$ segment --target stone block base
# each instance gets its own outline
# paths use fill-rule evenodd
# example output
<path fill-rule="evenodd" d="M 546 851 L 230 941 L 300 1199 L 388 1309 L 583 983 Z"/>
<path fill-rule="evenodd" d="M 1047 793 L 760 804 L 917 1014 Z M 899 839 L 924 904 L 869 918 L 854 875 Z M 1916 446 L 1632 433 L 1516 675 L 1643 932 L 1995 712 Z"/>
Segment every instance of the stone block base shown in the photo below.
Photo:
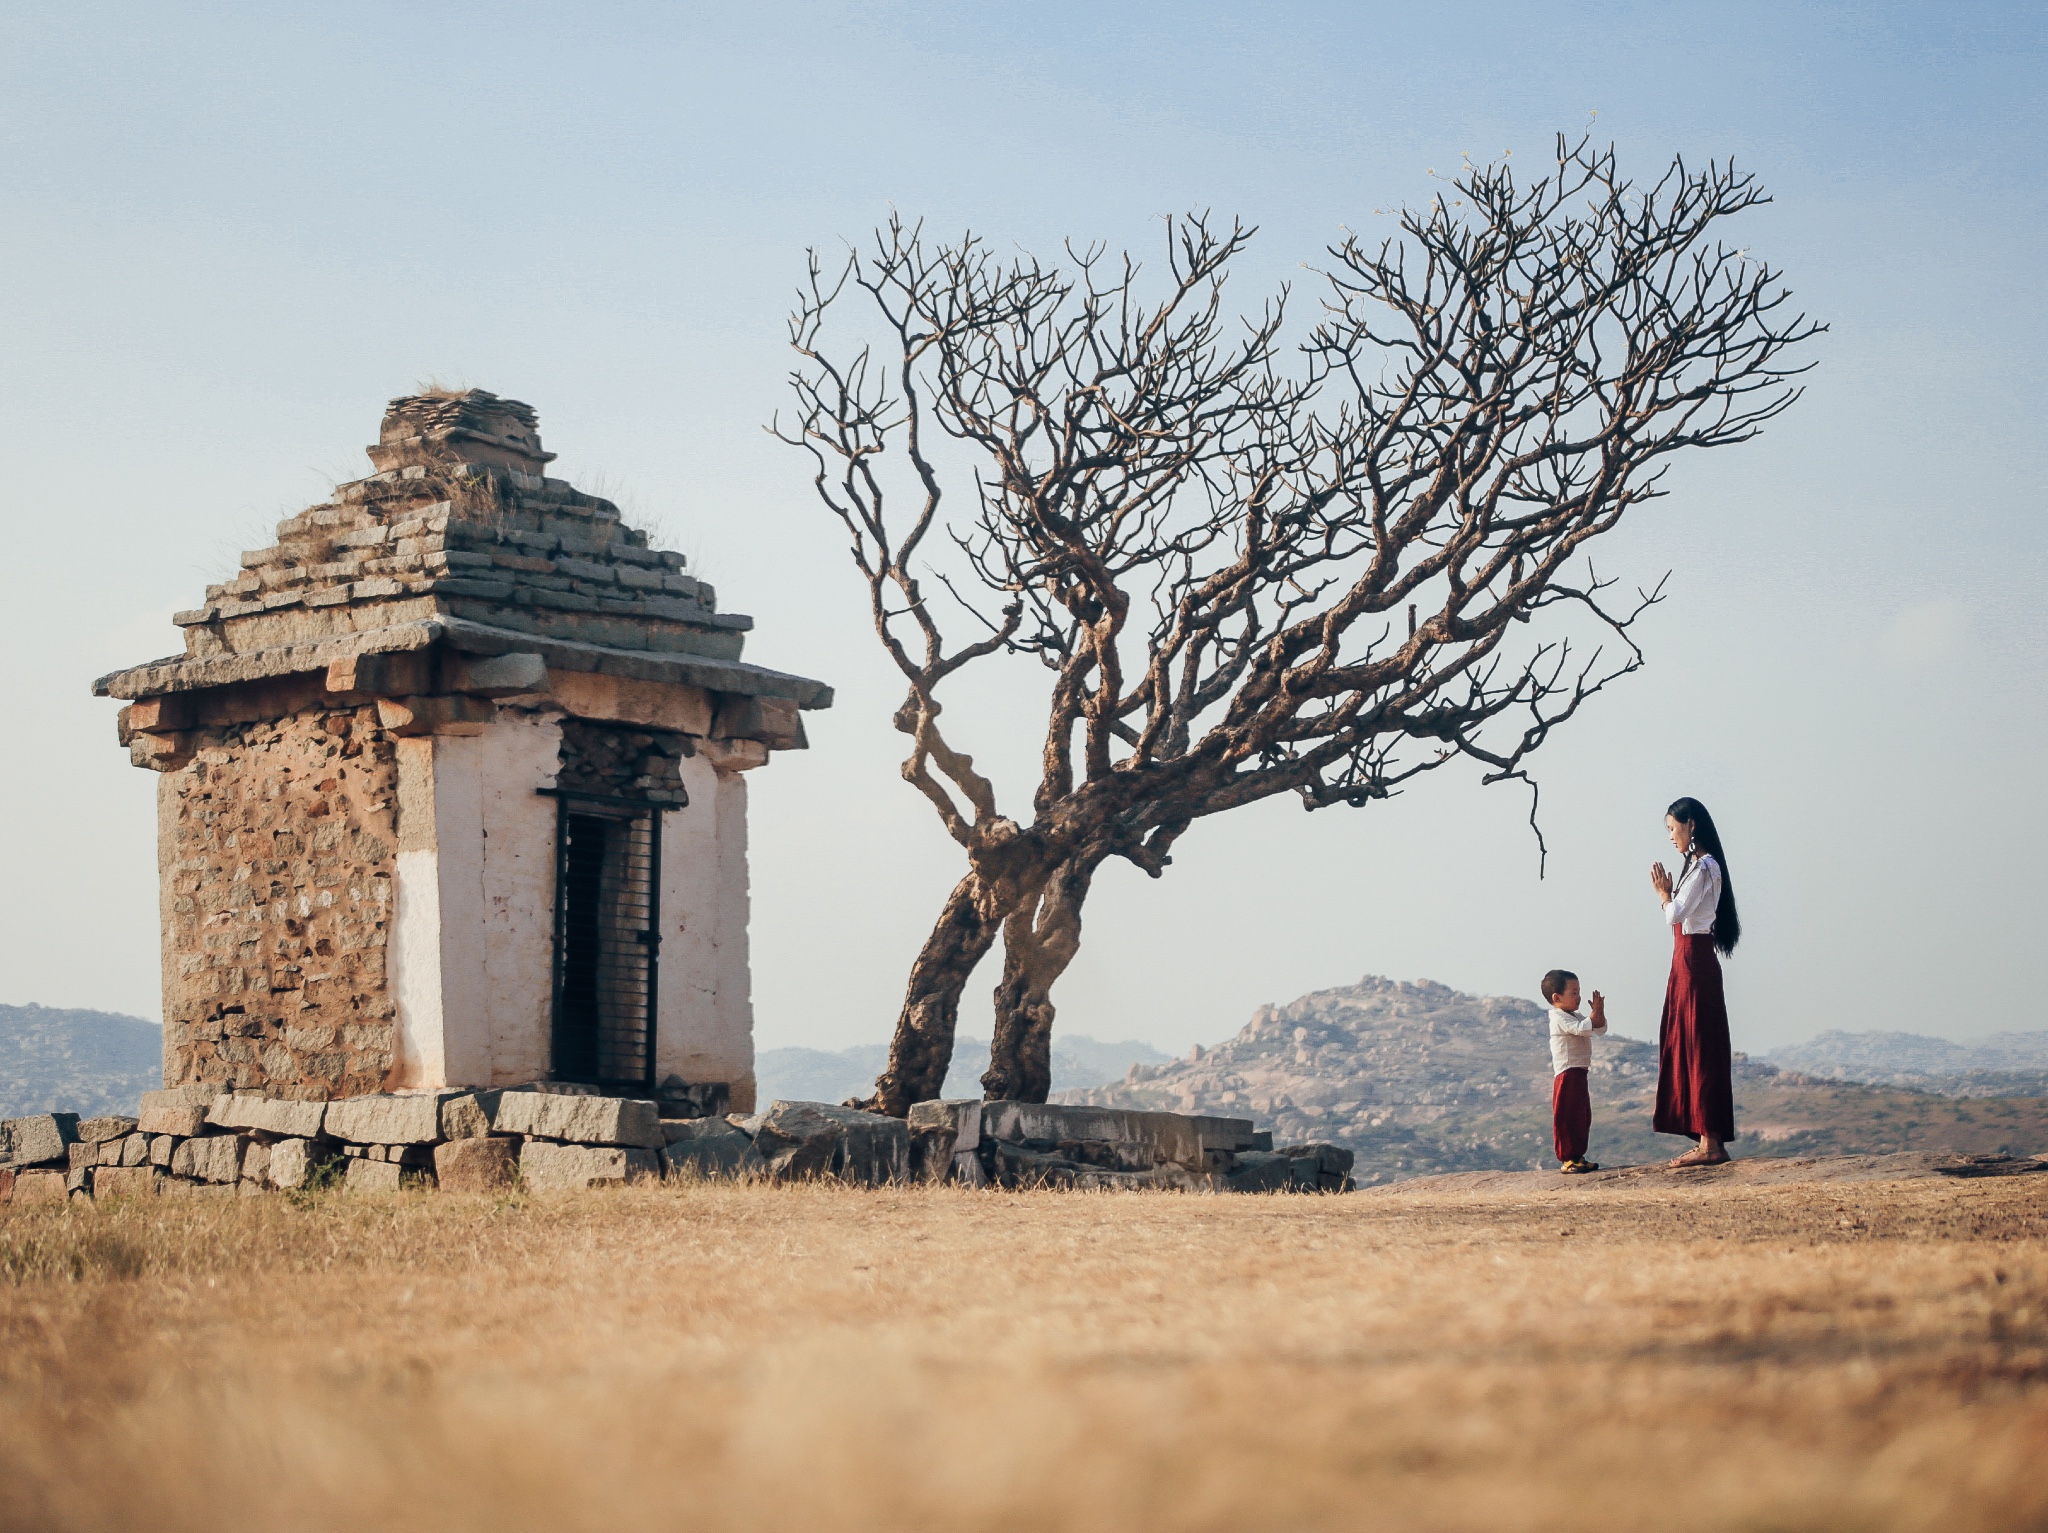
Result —
<path fill-rule="evenodd" d="M 519 1175 L 527 1187 L 536 1190 L 570 1190 L 656 1178 L 661 1168 L 653 1152 L 635 1147 L 608 1147 L 551 1143 L 543 1140 L 527 1140 L 519 1153 Z"/>
<path fill-rule="evenodd" d="M 365 1158 L 349 1159 L 344 1184 L 349 1192 L 395 1192 L 401 1187 L 402 1167 L 399 1163 Z"/>
<path fill-rule="evenodd" d="M 103 1166 L 97 1169 L 93 1182 L 93 1194 L 96 1200 L 113 1197 L 156 1196 L 158 1189 L 159 1174 L 154 1167 L 144 1165 L 131 1167 Z"/>
<path fill-rule="evenodd" d="M 350 1191 L 396 1191 L 408 1177 L 454 1191 L 497 1192 L 521 1182 L 541 1191 L 588 1188 L 659 1178 L 830 1180 L 873 1186 L 921 1180 L 979 1185 L 1286 1193 L 1350 1191 L 1351 1152 L 1329 1143 L 1275 1147 L 1248 1120 L 1015 1102 L 937 1101 L 916 1104 L 906 1121 L 827 1104 L 777 1101 L 755 1116 L 658 1116 L 664 1103 L 539 1083 L 525 1089 L 398 1092 L 323 1103 L 274 1101 L 246 1093 L 201 1100 L 192 1086 L 146 1095 L 139 1119 L 48 1114 L 0 1123 L 0 1136 L 17 1157 L 0 1170 L 0 1199 L 59 1203 L 69 1196 L 247 1194 L 315 1185 L 321 1165 L 340 1157 Z M 21 1163 L 22 1149 L 55 1151 L 40 1166 Z"/>
<path fill-rule="evenodd" d="M 71 1145 L 78 1141 L 78 1115 L 70 1113 L 36 1115 L 0 1121 L 0 1161 L 22 1166 L 65 1159 Z"/>
<path fill-rule="evenodd" d="M 518 1181 L 518 1161 L 515 1142 L 507 1138 L 485 1137 L 467 1137 L 449 1141 L 435 1147 L 433 1161 L 437 1184 L 442 1191 L 487 1193 L 511 1189 Z"/>
<path fill-rule="evenodd" d="M 63 1204 L 69 1197 L 68 1175 L 65 1171 L 33 1169 L 16 1173 L 12 1200 L 16 1205 L 47 1204 Z"/>

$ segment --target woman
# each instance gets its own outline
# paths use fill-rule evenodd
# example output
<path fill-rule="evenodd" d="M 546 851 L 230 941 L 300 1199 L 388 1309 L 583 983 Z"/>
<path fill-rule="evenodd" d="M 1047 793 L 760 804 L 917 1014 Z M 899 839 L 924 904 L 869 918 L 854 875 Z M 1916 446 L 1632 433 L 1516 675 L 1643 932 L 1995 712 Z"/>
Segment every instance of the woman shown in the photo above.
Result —
<path fill-rule="evenodd" d="M 1674 934 L 1674 953 L 1660 1029 L 1660 1071 L 1653 1126 L 1657 1132 L 1696 1138 L 1696 1146 L 1670 1163 L 1675 1166 L 1717 1165 L 1729 1160 L 1725 1144 L 1734 1137 L 1730 1036 L 1717 951 L 1730 955 L 1740 937 L 1740 925 L 1722 844 L 1711 816 L 1699 800 L 1681 797 L 1667 809 L 1666 823 L 1671 842 L 1684 859 L 1676 882 L 1660 862 L 1652 867 L 1652 883 Z"/>

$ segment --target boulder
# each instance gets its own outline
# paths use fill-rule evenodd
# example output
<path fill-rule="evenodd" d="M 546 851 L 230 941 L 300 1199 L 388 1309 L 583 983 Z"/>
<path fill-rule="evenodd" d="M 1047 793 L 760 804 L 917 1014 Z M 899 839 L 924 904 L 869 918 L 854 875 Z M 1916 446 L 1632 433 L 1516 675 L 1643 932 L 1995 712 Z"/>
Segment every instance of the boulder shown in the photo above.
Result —
<path fill-rule="evenodd" d="M 663 1117 L 669 1119 L 723 1117 L 730 1109 L 730 1085 L 726 1082 L 687 1083 L 679 1076 L 671 1074 L 662 1081 L 656 1093 Z"/>
<path fill-rule="evenodd" d="M 147 1165 L 131 1166 L 101 1166 L 94 1172 L 93 1191 L 96 1199 L 136 1196 L 155 1196 L 158 1190 L 159 1174 L 155 1168 Z"/>
<path fill-rule="evenodd" d="M 655 1153 L 641 1147 L 613 1147 L 552 1143 L 542 1140 L 528 1140 L 519 1151 L 519 1173 L 524 1184 L 536 1190 L 579 1189 L 656 1177 L 661 1173 Z"/>
<path fill-rule="evenodd" d="M 815 1179 L 830 1175 L 842 1148 L 844 1130 L 823 1104 L 775 1101 L 759 1117 L 753 1141 L 769 1175 L 784 1181 Z"/>
<path fill-rule="evenodd" d="M 1024 1145 L 1004 1140 L 993 1140 L 987 1144 L 986 1153 L 995 1181 L 1001 1186 L 1069 1186 L 1081 1167 L 1077 1162 L 1053 1153 L 1033 1149 Z"/>
<path fill-rule="evenodd" d="M 182 1140 L 173 1151 L 170 1169 L 174 1175 L 208 1183 L 229 1184 L 239 1179 L 243 1141 L 236 1135 L 220 1134 Z"/>
<path fill-rule="evenodd" d="M 950 1175 L 959 1157 L 973 1155 L 980 1147 L 981 1101 L 977 1099 L 929 1101 L 912 1105 L 907 1118 L 912 1176 L 922 1181 L 943 1181 Z"/>
<path fill-rule="evenodd" d="M 488 1193 L 508 1189 L 516 1184 L 518 1176 L 515 1142 L 507 1138 L 463 1136 L 434 1147 L 433 1162 L 437 1182 L 441 1191 Z"/>
<path fill-rule="evenodd" d="M 208 1110 L 204 1106 L 182 1105 L 144 1106 L 138 1124 L 140 1132 L 151 1135 L 172 1135 L 183 1138 L 197 1137 L 204 1129 Z"/>
<path fill-rule="evenodd" d="M 120 1149 L 120 1158 L 118 1164 L 125 1167 L 134 1167 L 149 1163 L 149 1137 L 138 1132 L 130 1134 L 119 1141 Z"/>
<path fill-rule="evenodd" d="M 149 1138 L 149 1163 L 161 1169 L 169 1169 L 178 1139 L 169 1134 L 158 1134 Z"/>
<path fill-rule="evenodd" d="M 14 1184 L 13 1201 L 16 1205 L 29 1204 L 62 1204 L 69 1196 L 68 1173 L 56 1170 L 31 1169 L 17 1172 Z"/>
<path fill-rule="evenodd" d="M 1155 1166 L 1177 1164 L 1192 1172 L 1226 1171 L 1234 1153 L 1252 1148 L 1257 1134 L 1250 1120 L 1107 1108 L 1000 1101 L 982 1104 L 980 1133 L 984 1139 L 1051 1147 L 1067 1142 L 1130 1146 L 1134 1153 L 1118 1158 L 1121 1164 L 1134 1164 L 1143 1158 Z"/>
<path fill-rule="evenodd" d="M 1317 1143 L 1274 1149 L 1270 1132 L 1255 1130 L 1250 1120 L 1102 1107 L 1009 1102 L 935 1101 L 914 1105 L 908 1119 L 913 1167 L 920 1179 L 951 1179 L 974 1185 L 1201 1189 L 1250 1192 L 1351 1190 L 1351 1153 L 1337 1145 Z"/>
<path fill-rule="evenodd" d="M 1325 1142 L 1312 1142 L 1283 1147 L 1282 1153 L 1294 1160 L 1297 1186 L 1303 1191 L 1333 1191 L 1348 1192 L 1356 1189 L 1350 1175 L 1355 1162 L 1354 1153 L 1343 1146 Z"/>
<path fill-rule="evenodd" d="M 1280 1152 L 1292 1158 L 1306 1158 L 1315 1161 L 1319 1173 L 1340 1175 L 1347 1174 L 1352 1170 L 1355 1159 L 1353 1152 L 1342 1146 L 1325 1142 L 1310 1142 L 1282 1147 Z"/>
<path fill-rule="evenodd" d="M 575 1096 L 525 1091 L 505 1091 L 499 1098 L 492 1125 L 497 1133 L 524 1135 L 582 1145 L 632 1147 L 657 1151 L 664 1145 L 657 1104 L 652 1101 L 609 1097 Z"/>
<path fill-rule="evenodd" d="M 66 1160 L 68 1146 L 75 1141 L 78 1117 L 70 1112 L 36 1115 L 0 1121 L 0 1163 L 22 1166 Z"/>
<path fill-rule="evenodd" d="M 1268 1193 L 1291 1191 L 1294 1185 L 1294 1161 L 1284 1153 L 1254 1150 L 1239 1153 L 1235 1158 L 1235 1167 L 1226 1174 L 1225 1183 L 1229 1191 L 1244 1193 Z"/>
<path fill-rule="evenodd" d="M 430 1144 L 440 1139 L 440 1106 L 445 1099 L 466 1094 L 445 1089 L 348 1097 L 325 1104 L 324 1131 L 327 1136 L 358 1144 Z"/>
<path fill-rule="evenodd" d="M 664 1161 L 668 1175 L 676 1177 L 717 1178 L 747 1177 L 764 1173 L 767 1167 L 753 1139 L 722 1117 L 697 1117 L 677 1120 L 663 1120 L 662 1129 L 667 1142 Z"/>
<path fill-rule="evenodd" d="M 950 1171 L 950 1179 L 973 1188 L 982 1188 L 989 1185 L 987 1171 L 980 1154 L 974 1150 L 955 1154 Z"/>
<path fill-rule="evenodd" d="M 99 1144 L 120 1139 L 137 1129 L 137 1119 L 121 1116 L 100 1116 L 79 1121 L 76 1130 L 76 1137 L 79 1142 Z"/>
<path fill-rule="evenodd" d="M 329 1103 L 314 1101 L 288 1101 L 269 1098 L 257 1094 L 239 1093 L 216 1098 L 210 1105 L 206 1115 L 207 1122 L 217 1127 L 239 1130 L 252 1130 L 282 1137 L 312 1138 L 321 1134 Z"/>
<path fill-rule="evenodd" d="M 344 1185 L 349 1192 L 393 1192 L 400 1189 L 403 1169 L 399 1163 L 359 1157 L 349 1160 Z"/>
<path fill-rule="evenodd" d="M 854 1109 L 815 1103 L 775 1101 L 761 1117 L 754 1144 L 770 1175 L 779 1180 L 802 1180 L 829 1176 L 867 1186 L 910 1179 L 910 1136 L 906 1121 Z"/>

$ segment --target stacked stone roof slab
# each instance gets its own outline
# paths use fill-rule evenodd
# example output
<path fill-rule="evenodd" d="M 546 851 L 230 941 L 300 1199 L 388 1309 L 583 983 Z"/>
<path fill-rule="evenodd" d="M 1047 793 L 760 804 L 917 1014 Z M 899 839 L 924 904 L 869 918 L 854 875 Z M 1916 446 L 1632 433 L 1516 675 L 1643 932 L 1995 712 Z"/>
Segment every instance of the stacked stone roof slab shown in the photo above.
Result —
<path fill-rule="evenodd" d="M 533 409 L 481 390 L 392 400 L 370 455 L 376 474 L 337 487 L 332 498 L 280 523 L 275 545 L 245 553 L 237 576 L 207 589 L 205 603 L 173 619 L 185 632 L 185 653 L 103 676 L 94 692 L 126 700 L 159 697 L 320 670 L 362 656 L 444 649 L 475 657 L 537 652 L 551 668 L 683 684 L 743 698 L 776 699 L 806 710 L 830 706 L 829 686 L 741 661 L 748 616 L 719 612 L 713 588 L 689 574 L 682 554 L 650 548 L 645 533 L 624 525 L 615 504 L 548 476 Z"/>

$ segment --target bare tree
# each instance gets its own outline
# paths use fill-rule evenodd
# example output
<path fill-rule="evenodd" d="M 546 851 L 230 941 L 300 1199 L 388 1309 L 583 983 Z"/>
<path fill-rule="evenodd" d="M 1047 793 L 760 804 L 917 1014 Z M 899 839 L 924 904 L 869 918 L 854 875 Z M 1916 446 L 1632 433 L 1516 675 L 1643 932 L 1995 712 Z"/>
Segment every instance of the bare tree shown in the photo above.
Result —
<path fill-rule="evenodd" d="M 1383 799 L 1416 774 L 1469 758 L 1490 782 L 1526 782 L 1525 760 L 1590 697 L 1643 662 L 1630 628 L 1659 591 L 1610 602 L 1611 581 L 1570 573 L 1584 545 L 1659 494 L 1672 453 L 1745 441 L 1798 396 L 1787 352 L 1825 328 L 1792 311 L 1778 274 L 1717 238 L 1720 221 L 1767 200 L 1748 173 L 1678 161 L 1647 189 L 1621 179 L 1612 152 L 1559 139 L 1554 171 L 1521 188 L 1506 162 L 1467 169 L 1382 243 L 1351 237 L 1332 249 L 1320 319 L 1296 348 L 1282 342 L 1284 292 L 1247 320 L 1225 310 L 1224 277 L 1254 231 L 1195 216 L 1169 222 L 1165 278 L 1148 291 L 1137 263 L 1069 245 L 1065 267 L 998 257 L 976 238 L 935 246 L 897 219 L 830 273 L 817 255 L 791 325 L 798 409 L 776 432 L 814 457 L 817 492 L 847 530 L 880 641 L 908 684 L 894 723 L 913 741 L 902 774 L 926 796 L 967 861 L 912 969 L 887 1068 L 869 1105 L 895 1115 L 941 1091 L 964 984 L 1000 934 L 1005 948 L 987 1096 L 1042 1101 L 1048 1090 L 1053 985 L 1077 952 L 1092 877 L 1113 856 L 1160 876 L 1176 840 L 1195 820 L 1287 792 L 1311 808 Z M 1034 656 L 1047 672 L 1046 721 L 1029 823 L 1001 812 L 993 784 L 942 727 L 941 687 L 965 667 L 1004 653 Z M 826 323 L 864 292 L 886 341 L 828 350 Z M 1613 654 L 1576 647 L 1565 613 L 1616 642 Z M 969 500 L 957 524 L 941 518 L 957 461 Z M 968 628 L 946 634 L 940 605 Z"/>

